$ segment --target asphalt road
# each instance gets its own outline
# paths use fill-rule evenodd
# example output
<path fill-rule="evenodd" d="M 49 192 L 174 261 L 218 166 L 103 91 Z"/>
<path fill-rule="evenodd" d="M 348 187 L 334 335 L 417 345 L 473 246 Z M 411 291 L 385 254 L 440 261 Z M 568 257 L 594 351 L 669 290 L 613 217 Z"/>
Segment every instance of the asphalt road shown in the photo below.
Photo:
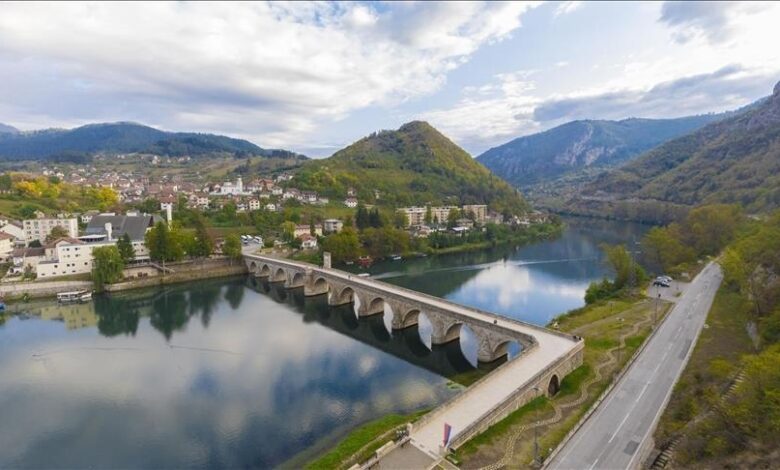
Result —
<path fill-rule="evenodd" d="M 631 367 L 587 421 L 546 467 L 552 469 L 617 469 L 638 468 L 641 464 L 641 450 L 648 441 L 679 377 L 695 344 L 722 278 L 720 267 L 711 262 L 687 288 L 663 324 Z"/>

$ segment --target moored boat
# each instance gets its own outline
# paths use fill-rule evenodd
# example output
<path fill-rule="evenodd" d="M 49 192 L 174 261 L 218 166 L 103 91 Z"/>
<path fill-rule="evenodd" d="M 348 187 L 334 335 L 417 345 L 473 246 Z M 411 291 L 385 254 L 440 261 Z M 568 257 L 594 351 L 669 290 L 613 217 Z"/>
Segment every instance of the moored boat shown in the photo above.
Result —
<path fill-rule="evenodd" d="M 80 290 L 78 291 L 74 291 L 62 292 L 57 294 L 57 298 L 58 302 L 64 303 L 81 302 L 87 302 L 91 300 L 92 296 L 91 291 L 85 290 Z"/>

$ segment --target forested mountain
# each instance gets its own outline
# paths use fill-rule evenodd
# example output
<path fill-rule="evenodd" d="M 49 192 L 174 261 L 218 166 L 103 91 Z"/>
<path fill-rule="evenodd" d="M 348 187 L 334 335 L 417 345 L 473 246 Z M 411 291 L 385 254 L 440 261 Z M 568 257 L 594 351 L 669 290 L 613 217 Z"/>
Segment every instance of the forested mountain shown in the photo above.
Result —
<path fill-rule="evenodd" d="M 527 205 L 517 191 L 476 161 L 471 156 L 426 122 L 415 121 L 403 125 L 396 131 L 383 131 L 370 135 L 343 149 L 326 159 L 306 162 L 296 176 L 293 185 L 302 189 L 314 190 L 334 198 L 344 198 L 349 187 L 355 188 L 360 201 L 364 202 L 400 206 L 431 203 L 436 204 L 488 204 L 493 210 L 517 213 L 527 211 Z"/>
<path fill-rule="evenodd" d="M 617 121 L 601 120 L 583 120 L 570 122 L 541 133 L 518 138 L 482 153 L 477 160 L 503 179 L 525 190 L 528 186 L 553 180 L 589 168 L 605 168 L 618 165 L 668 140 L 686 134 L 723 117 L 720 113 L 671 119 L 642 119 L 634 118 Z"/>
<path fill-rule="evenodd" d="M 15 134 L 19 132 L 19 130 L 11 126 L 1 123 L 0 124 L 0 134 Z"/>
<path fill-rule="evenodd" d="M 597 202 L 614 204 L 618 201 L 669 204 L 688 206 L 711 203 L 739 203 L 749 211 L 763 211 L 780 206 L 780 82 L 775 87 L 772 95 L 736 115 L 708 125 L 693 133 L 670 141 L 648 152 L 624 166 L 601 175 L 593 182 L 585 186 L 579 198 L 570 204 L 579 210 L 586 206 L 591 211 L 603 211 Z"/>
<path fill-rule="evenodd" d="M 291 154 L 291 152 L 264 149 L 248 141 L 210 134 L 167 132 L 139 124 L 126 122 L 87 125 L 70 130 L 54 129 L 26 132 L 14 132 L 14 128 L 7 126 L 8 132 L 4 132 L 0 128 L 0 159 L 42 159 L 56 157 L 63 155 L 90 155 L 98 153 L 114 154 L 125 153 L 150 153 L 167 156 L 190 156 L 194 157 L 217 154 L 270 156 L 275 153 Z"/>

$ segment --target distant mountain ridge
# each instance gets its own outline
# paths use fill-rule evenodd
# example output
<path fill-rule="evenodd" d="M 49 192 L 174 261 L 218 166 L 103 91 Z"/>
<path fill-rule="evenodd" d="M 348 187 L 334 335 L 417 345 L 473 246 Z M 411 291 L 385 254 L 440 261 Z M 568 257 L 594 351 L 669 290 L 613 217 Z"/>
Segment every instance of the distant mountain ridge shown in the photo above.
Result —
<path fill-rule="evenodd" d="M 570 175 L 584 169 L 614 167 L 627 161 L 643 152 L 671 139 L 689 133 L 725 116 L 720 114 L 710 114 L 670 119 L 651 119 L 631 118 L 618 121 L 602 120 L 580 120 L 570 122 L 540 133 L 518 138 L 500 146 L 492 148 L 478 156 L 477 160 L 503 179 L 520 188 L 551 181 L 566 175 Z"/>
<path fill-rule="evenodd" d="M 504 181 L 493 174 L 445 136 L 426 122 L 414 121 L 403 125 L 397 130 L 374 133 L 337 152 L 327 159 L 307 161 L 300 169 L 291 184 L 301 189 L 312 190 L 333 198 L 343 198 L 349 188 L 355 188 L 359 201 L 365 203 L 398 206 L 433 204 L 487 204 L 492 210 L 517 214 L 528 210 L 528 206 L 518 192 Z"/>
<path fill-rule="evenodd" d="M 232 138 L 220 135 L 182 132 L 168 132 L 132 122 L 90 124 L 72 129 L 51 129 L 35 131 L 21 132 L 10 126 L 3 125 L 0 129 L 0 159 L 14 160 L 29 159 L 44 159 L 61 155 L 76 154 L 90 155 L 100 153 L 114 154 L 125 153 L 151 153 L 168 156 L 191 156 L 196 157 L 214 154 L 251 155 L 264 156 L 291 156 L 295 153 L 282 150 L 265 149 L 245 140 Z"/>
<path fill-rule="evenodd" d="M 622 167 L 603 174 L 584 187 L 579 201 L 575 200 L 568 205 L 582 211 L 583 207 L 591 211 L 604 211 L 594 201 L 650 201 L 688 206 L 706 203 L 739 203 L 751 211 L 763 211 L 780 207 L 780 81 L 774 88 L 772 95 L 759 101 L 742 112 L 704 127 L 697 131 L 670 141 L 648 152 Z"/>

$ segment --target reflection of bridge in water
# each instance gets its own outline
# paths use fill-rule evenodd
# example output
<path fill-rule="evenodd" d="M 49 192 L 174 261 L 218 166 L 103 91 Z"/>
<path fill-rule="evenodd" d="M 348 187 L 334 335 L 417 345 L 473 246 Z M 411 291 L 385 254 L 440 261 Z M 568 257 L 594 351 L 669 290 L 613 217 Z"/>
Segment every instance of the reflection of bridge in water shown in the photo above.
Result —
<path fill-rule="evenodd" d="M 512 342 L 522 345 L 522 353 L 515 359 L 507 362 L 454 398 L 409 426 L 411 444 L 431 459 L 431 463 L 439 460 L 448 448 L 457 448 L 538 395 L 557 393 L 562 378 L 582 364 L 584 344 L 580 338 L 461 305 L 439 298 L 372 279 L 360 277 L 341 271 L 283 259 L 245 253 L 243 258 L 252 276 L 266 278 L 268 283 L 279 283 L 286 288 L 302 288 L 304 296 L 323 296 L 331 306 L 354 305 L 359 317 L 390 313 L 393 330 L 403 330 L 417 325 L 421 316 L 426 316 L 432 326 L 431 345 L 443 345 L 459 339 L 464 325 L 472 331 L 478 342 L 478 362 L 489 363 L 504 359 Z M 446 424 L 452 427 L 451 439 L 442 444 L 441 435 Z M 365 338 L 377 338 L 376 334 L 388 334 L 372 331 L 371 323 L 366 323 L 369 333 Z M 376 323 L 376 327 L 384 328 L 384 321 Z M 393 450 L 391 454 L 405 451 Z"/>
<path fill-rule="evenodd" d="M 303 314 L 303 321 L 307 323 L 318 323 L 328 328 L 415 365 L 442 376 L 457 379 L 460 374 L 473 373 L 477 370 L 464 355 L 459 342 L 455 341 L 440 345 L 434 345 L 430 349 L 421 339 L 417 325 L 400 330 L 388 331 L 382 316 L 378 315 L 363 317 L 356 316 L 352 305 L 329 306 L 324 296 L 306 297 L 302 288 L 288 289 L 279 283 L 270 283 L 267 279 L 250 277 L 247 283 L 251 289 L 267 295 L 277 302 L 293 306 L 296 312 Z M 482 366 L 478 369 L 487 373 L 503 361 Z"/>

